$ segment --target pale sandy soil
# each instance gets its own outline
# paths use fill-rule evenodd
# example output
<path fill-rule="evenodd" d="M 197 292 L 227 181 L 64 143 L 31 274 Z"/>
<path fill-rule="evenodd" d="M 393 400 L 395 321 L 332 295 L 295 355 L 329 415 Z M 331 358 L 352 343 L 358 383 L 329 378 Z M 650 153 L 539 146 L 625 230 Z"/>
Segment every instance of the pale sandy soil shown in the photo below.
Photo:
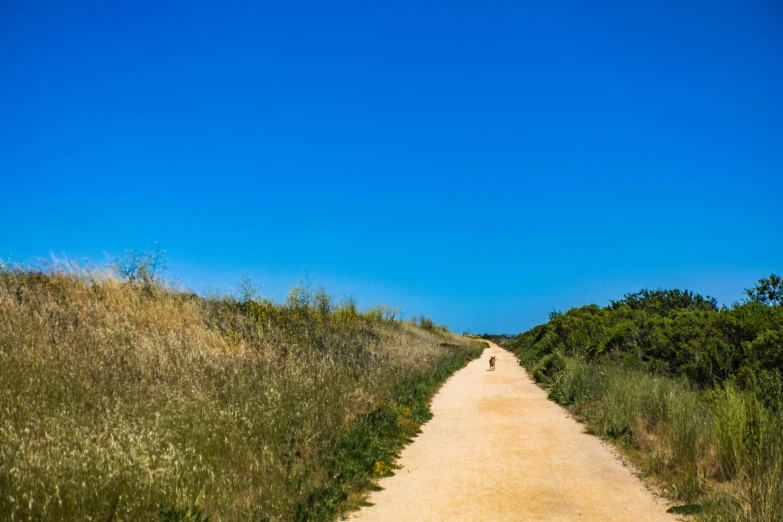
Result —
<path fill-rule="evenodd" d="M 388 521 L 674 521 L 678 518 L 665 513 L 666 505 L 649 491 L 601 440 L 589 434 L 560 407 L 548 400 L 545 393 L 531 381 L 511 353 L 493 344 L 481 356 L 448 380 L 432 402 L 434 418 L 424 426 L 422 432 L 403 452 L 395 476 L 380 480 L 383 491 L 371 493 L 368 500 L 373 504 L 349 517 L 363 522 Z M 488 371 L 490 354 L 497 357 L 497 371 Z"/>

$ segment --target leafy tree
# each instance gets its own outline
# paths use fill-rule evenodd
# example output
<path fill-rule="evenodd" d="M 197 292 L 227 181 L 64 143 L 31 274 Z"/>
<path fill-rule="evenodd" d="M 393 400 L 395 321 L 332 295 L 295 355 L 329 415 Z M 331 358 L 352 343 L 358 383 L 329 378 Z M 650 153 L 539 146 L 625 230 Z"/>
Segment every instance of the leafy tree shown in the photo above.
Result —
<path fill-rule="evenodd" d="M 760 279 L 754 288 L 745 289 L 745 293 L 750 301 L 772 306 L 783 306 L 783 278 L 772 273 L 769 277 Z"/>
<path fill-rule="evenodd" d="M 645 290 L 630 294 L 604 308 L 592 305 L 572 309 L 562 313 L 552 313 L 548 322 L 518 336 L 507 343 L 524 364 L 537 366 L 544 357 L 554 353 L 591 360 L 610 358 L 645 367 L 651 372 L 684 376 L 698 387 L 713 387 L 728 381 L 750 382 L 763 372 L 776 375 L 783 373 L 783 308 L 780 295 L 783 288 L 780 278 L 773 276 L 759 281 L 759 285 L 747 293 L 754 298 L 741 304 L 718 309 L 715 299 L 685 290 Z M 770 390 L 776 389 L 777 379 L 769 376 Z M 744 387 L 756 390 L 755 385 Z"/>
<path fill-rule="evenodd" d="M 666 316 L 674 311 L 681 310 L 695 311 L 700 310 L 712 311 L 717 310 L 717 301 L 709 296 L 703 296 L 688 290 L 682 291 L 678 289 L 668 290 L 659 289 L 652 291 L 644 289 L 636 293 L 627 294 L 620 301 L 610 301 L 609 309 L 616 310 L 624 305 L 635 310 L 643 310 L 660 315 Z"/>

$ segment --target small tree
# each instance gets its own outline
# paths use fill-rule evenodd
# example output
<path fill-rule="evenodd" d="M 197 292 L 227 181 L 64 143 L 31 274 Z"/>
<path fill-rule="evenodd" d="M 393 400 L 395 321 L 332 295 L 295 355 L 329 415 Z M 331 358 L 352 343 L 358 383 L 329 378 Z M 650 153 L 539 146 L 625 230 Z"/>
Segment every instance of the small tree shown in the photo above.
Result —
<path fill-rule="evenodd" d="M 237 290 L 237 299 L 243 303 L 247 303 L 256 299 L 261 288 L 261 285 L 254 284 L 252 277 L 246 272 L 242 272 L 239 277 L 236 284 Z"/>
<path fill-rule="evenodd" d="M 331 313 L 333 306 L 331 296 L 321 284 L 313 295 L 313 303 L 316 310 L 322 317 L 327 317 Z"/>
<path fill-rule="evenodd" d="M 418 317 L 418 323 L 420 327 L 427 331 L 434 331 L 437 327 L 432 319 L 429 318 L 422 314 Z"/>
<path fill-rule="evenodd" d="M 760 279 L 754 287 L 749 289 L 745 289 L 745 293 L 748 297 L 749 301 L 755 302 L 770 306 L 783 306 L 783 278 L 772 273 L 769 277 Z"/>
<path fill-rule="evenodd" d="M 156 242 L 152 247 L 150 252 L 145 252 L 137 249 L 135 246 L 130 249 L 125 251 L 125 259 L 116 259 L 114 263 L 114 269 L 120 276 L 126 279 L 132 284 L 140 284 L 146 287 L 162 283 L 164 273 L 168 268 L 166 256 L 166 252 L 162 247 L 160 243 Z"/>
<path fill-rule="evenodd" d="M 287 298 L 287 307 L 297 310 L 303 310 L 307 308 L 311 305 L 313 298 L 312 288 L 313 284 L 313 278 L 308 275 L 305 271 L 300 277 L 296 285 L 289 292 Z"/>

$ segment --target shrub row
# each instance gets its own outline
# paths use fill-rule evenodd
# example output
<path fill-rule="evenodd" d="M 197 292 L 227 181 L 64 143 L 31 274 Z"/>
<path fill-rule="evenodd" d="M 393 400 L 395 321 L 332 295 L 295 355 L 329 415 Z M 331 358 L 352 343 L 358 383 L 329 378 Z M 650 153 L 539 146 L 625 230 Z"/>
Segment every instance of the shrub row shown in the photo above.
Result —
<path fill-rule="evenodd" d="M 688 503 L 681 512 L 698 513 L 703 520 L 773 521 L 783 519 L 783 308 L 777 292 L 783 291 L 774 275 L 747 291 L 748 301 L 719 309 L 713 299 L 686 291 L 640 291 L 602 308 L 592 305 L 550 315 L 550 321 L 506 342 L 536 381 L 547 388 L 551 399 L 571 409 L 597 435 L 614 441 L 642 470 L 664 487 L 672 498 Z"/>

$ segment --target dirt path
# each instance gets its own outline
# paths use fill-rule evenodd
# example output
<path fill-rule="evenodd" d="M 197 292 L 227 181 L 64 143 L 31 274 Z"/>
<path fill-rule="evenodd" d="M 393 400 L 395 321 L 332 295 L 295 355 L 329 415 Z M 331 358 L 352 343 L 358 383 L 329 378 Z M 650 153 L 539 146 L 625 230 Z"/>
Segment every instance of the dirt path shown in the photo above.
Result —
<path fill-rule="evenodd" d="M 373 504 L 350 517 L 363 522 L 396 521 L 676 521 L 676 517 L 665 513 L 665 504 L 654 497 L 599 439 L 590 435 L 560 407 L 546 399 L 546 394 L 531 381 L 511 353 L 493 344 L 481 357 L 453 376 L 435 397 L 432 406 L 434 418 L 423 427 L 423 432 L 403 452 L 395 476 L 380 480 L 383 491 L 373 492 L 368 500 Z M 487 372 L 490 354 L 497 357 L 497 371 Z"/>

